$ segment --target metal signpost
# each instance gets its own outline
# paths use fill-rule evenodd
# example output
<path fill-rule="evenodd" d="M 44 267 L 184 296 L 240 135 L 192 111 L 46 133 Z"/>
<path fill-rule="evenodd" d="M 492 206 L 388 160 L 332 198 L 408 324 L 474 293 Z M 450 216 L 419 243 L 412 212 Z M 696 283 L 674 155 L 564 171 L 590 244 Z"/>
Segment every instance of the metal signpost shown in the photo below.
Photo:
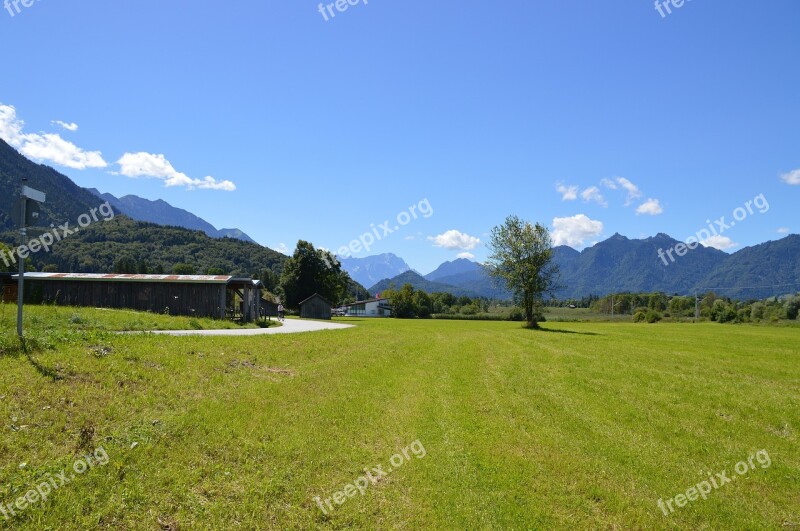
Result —
<path fill-rule="evenodd" d="M 27 244 L 27 227 L 35 225 L 39 218 L 40 214 L 39 204 L 44 203 L 47 198 L 43 192 L 30 188 L 25 184 L 28 179 L 23 179 L 18 207 L 19 223 L 21 239 L 20 250 Z M 20 339 L 24 339 L 23 332 L 23 300 L 25 260 L 18 252 L 18 264 L 19 268 L 18 289 L 18 298 L 17 331 Z"/>

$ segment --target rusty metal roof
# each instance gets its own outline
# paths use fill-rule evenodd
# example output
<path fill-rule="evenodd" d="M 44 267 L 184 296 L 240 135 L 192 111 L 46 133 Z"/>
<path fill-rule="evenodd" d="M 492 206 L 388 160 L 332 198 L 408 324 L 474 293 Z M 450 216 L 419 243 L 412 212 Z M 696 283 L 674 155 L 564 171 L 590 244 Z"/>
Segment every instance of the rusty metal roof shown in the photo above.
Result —
<path fill-rule="evenodd" d="M 226 284 L 234 278 L 230 276 L 212 275 L 157 275 L 135 274 L 104 274 L 82 273 L 48 273 L 32 272 L 30 273 L 25 273 L 25 278 L 33 280 L 65 280 L 95 282 L 139 282 L 162 283 L 188 283 L 211 284 Z M 14 275 L 13 279 L 17 280 L 19 275 Z"/>

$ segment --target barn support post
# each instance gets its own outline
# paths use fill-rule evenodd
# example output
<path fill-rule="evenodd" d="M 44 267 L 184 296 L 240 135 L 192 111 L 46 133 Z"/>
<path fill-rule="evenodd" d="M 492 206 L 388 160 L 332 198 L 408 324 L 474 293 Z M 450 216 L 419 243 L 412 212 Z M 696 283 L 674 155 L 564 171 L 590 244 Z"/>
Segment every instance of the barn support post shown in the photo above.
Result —
<path fill-rule="evenodd" d="M 251 288 L 248 286 L 243 286 L 243 322 L 248 323 L 252 321 L 252 311 Z"/>
<path fill-rule="evenodd" d="M 246 287 L 242 287 L 242 322 L 249 322 L 249 316 L 250 312 L 249 305 L 249 289 Z"/>

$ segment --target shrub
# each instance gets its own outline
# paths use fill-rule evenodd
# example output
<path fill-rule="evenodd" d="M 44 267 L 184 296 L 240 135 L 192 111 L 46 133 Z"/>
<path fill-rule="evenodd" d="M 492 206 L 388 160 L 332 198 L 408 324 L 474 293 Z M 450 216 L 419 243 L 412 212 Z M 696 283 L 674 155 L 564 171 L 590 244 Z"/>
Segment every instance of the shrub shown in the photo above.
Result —
<path fill-rule="evenodd" d="M 786 302 L 785 307 L 786 315 L 787 319 L 792 320 L 798 319 L 800 312 L 800 297 L 792 297 Z"/>
<path fill-rule="evenodd" d="M 525 315 L 522 309 L 518 307 L 514 307 L 510 312 L 508 318 L 511 321 L 515 321 L 520 322 L 525 320 Z"/>
<path fill-rule="evenodd" d="M 764 304 L 760 302 L 757 302 L 752 305 L 751 309 L 750 318 L 753 321 L 758 321 L 764 318 L 765 308 Z"/>
<path fill-rule="evenodd" d="M 474 304 L 470 304 L 465 306 L 461 308 L 461 314 L 466 315 L 475 315 L 479 313 L 478 309 Z"/>
<path fill-rule="evenodd" d="M 662 314 L 654 310 L 648 310 L 648 311 L 646 315 L 646 319 L 647 323 L 653 324 L 658 322 L 658 321 L 662 320 Z"/>
<path fill-rule="evenodd" d="M 746 307 L 738 310 L 736 320 L 735 322 L 740 323 L 745 323 L 750 322 L 751 310 L 749 307 Z"/>
<path fill-rule="evenodd" d="M 634 315 L 633 319 L 635 323 L 640 323 L 645 321 L 646 319 L 646 313 L 643 311 L 637 311 Z"/>

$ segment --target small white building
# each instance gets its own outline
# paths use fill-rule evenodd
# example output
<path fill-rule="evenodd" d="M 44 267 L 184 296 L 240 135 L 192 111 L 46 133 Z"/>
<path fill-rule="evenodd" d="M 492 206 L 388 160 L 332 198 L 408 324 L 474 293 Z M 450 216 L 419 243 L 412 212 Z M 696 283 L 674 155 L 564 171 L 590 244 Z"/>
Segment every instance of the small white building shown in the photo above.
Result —
<path fill-rule="evenodd" d="M 368 300 L 355 302 L 341 307 L 340 310 L 343 310 L 345 316 L 358 317 L 391 317 L 392 311 L 390 304 L 390 300 L 386 298 L 378 298 Z"/>

